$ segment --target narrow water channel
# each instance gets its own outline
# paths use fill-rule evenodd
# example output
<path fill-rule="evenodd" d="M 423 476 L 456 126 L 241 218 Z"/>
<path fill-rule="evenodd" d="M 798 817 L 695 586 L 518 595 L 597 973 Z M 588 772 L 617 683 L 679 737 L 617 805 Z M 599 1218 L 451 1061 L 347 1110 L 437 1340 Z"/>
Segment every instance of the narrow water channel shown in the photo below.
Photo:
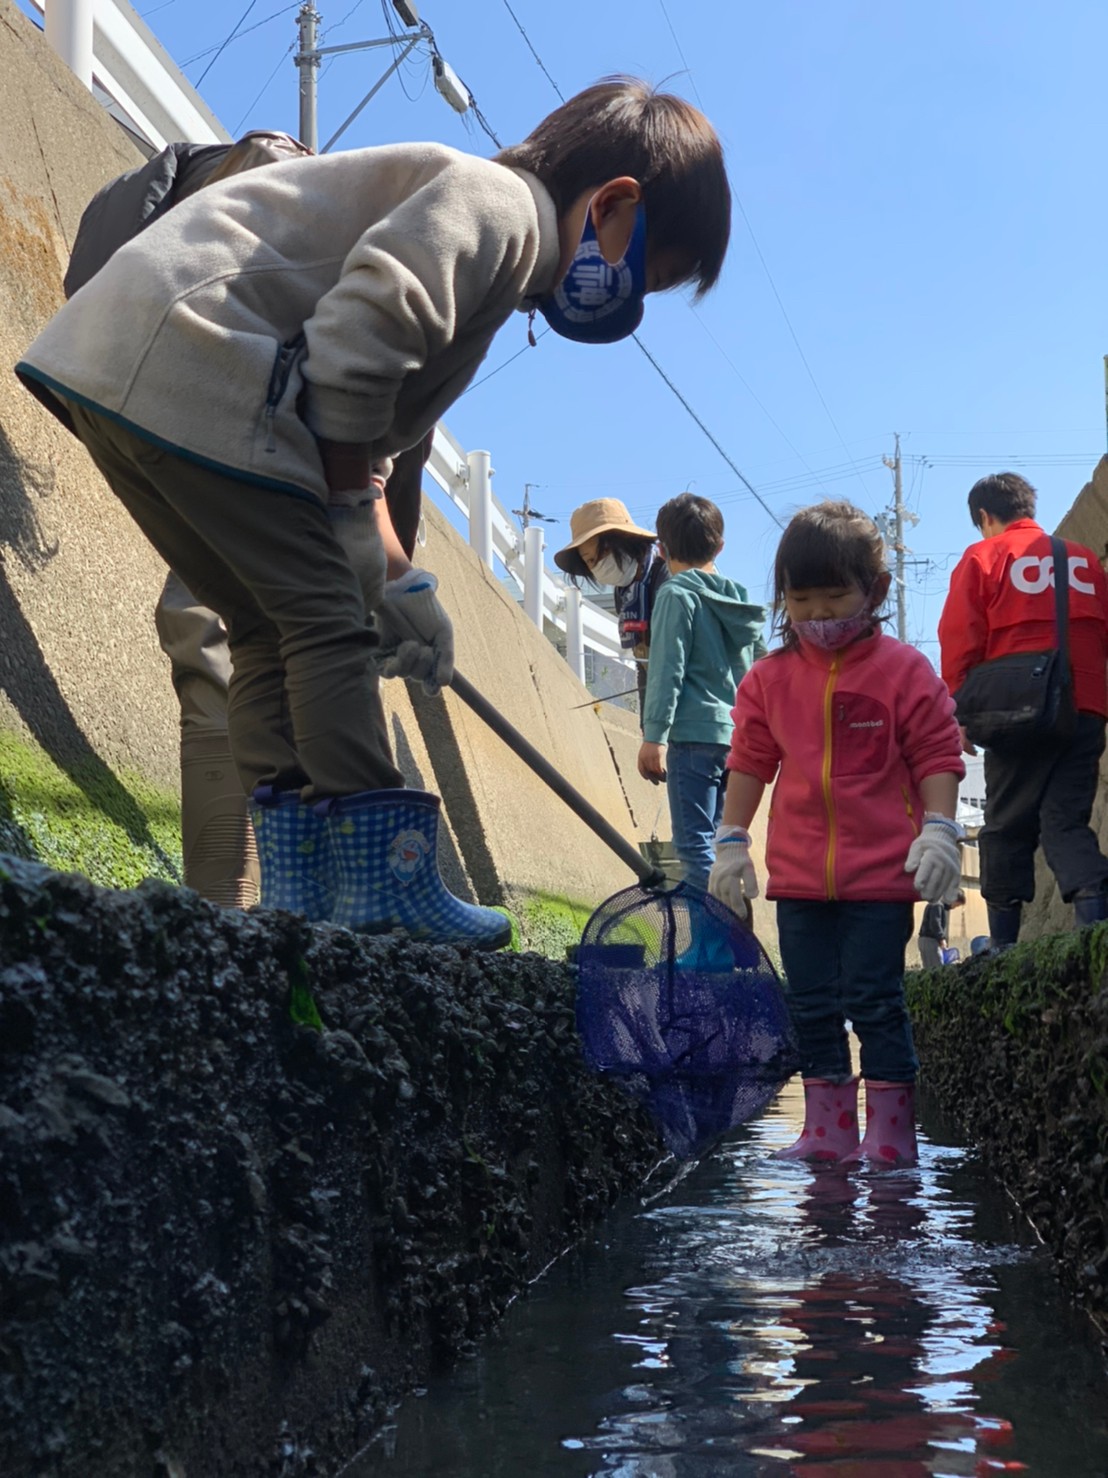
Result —
<path fill-rule="evenodd" d="M 793 1138 L 802 1113 L 796 1080 L 772 1109 L 653 1203 L 631 1205 L 607 1221 L 597 1236 L 562 1259 L 516 1304 L 482 1352 L 404 1403 L 376 1442 L 344 1470 L 343 1478 L 712 1478 L 724 1475 L 799 1475 L 804 1478 L 952 1478 L 1009 1472 L 1048 1478 L 1104 1478 L 1108 1471 L 1108 1379 L 1097 1331 L 1066 1304 L 1049 1263 L 975 1159 L 931 1122 L 918 1170 L 850 1175 L 772 1161 L 771 1151 Z"/>

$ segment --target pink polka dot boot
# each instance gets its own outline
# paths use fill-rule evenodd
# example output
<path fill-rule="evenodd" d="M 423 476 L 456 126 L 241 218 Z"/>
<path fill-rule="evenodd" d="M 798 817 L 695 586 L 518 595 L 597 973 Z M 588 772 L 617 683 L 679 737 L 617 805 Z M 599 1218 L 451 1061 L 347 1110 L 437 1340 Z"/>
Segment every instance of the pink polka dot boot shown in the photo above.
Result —
<path fill-rule="evenodd" d="M 782 1159 L 800 1159 L 815 1162 L 838 1162 L 857 1150 L 859 1143 L 857 1104 L 858 1078 L 853 1078 L 842 1084 L 819 1078 L 804 1079 L 805 1107 L 805 1123 L 799 1138 L 790 1146 L 777 1152 L 775 1157 Z"/>
<path fill-rule="evenodd" d="M 894 1083 L 866 1079 L 866 1126 L 864 1138 L 855 1151 L 845 1157 L 846 1163 L 855 1164 L 866 1162 L 875 1167 L 894 1168 L 913 1166 L 918 1163 L 918 1150 L 915 1129 L 915 1086 L 911 1083 Z"/>

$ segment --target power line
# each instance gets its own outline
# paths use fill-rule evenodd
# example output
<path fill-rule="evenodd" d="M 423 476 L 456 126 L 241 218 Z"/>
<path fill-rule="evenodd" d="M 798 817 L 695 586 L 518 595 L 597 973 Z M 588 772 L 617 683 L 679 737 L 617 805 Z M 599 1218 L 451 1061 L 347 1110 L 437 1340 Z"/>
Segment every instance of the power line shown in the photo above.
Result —
<path fill-rule="evenodd" d="M 724 449 L 674 383 L 665 372 L 637 334 L 632 335 L 635 343 L 691 417 L 741 482 L 780 528 L 784 528 L 782 521 L 754 486 L 749 481 Z"/>
<path fill-rule="evenodd" d="M 246 16 L 240 18 L 239 24 L 227 39 L 218 46 L 209 47 L 189 57 L 180 64 L 183 69 L 211 54 L 216 53 L 212 63 L 233 39 L 241 39 L 267 24 L 278 17 L 286 14 L 290 11 L 298 8 L 299 0 L 295 0 L 295 3 L 287 5 L 267 16 L 244 30 L 239 29 Z M 210 64 L 203 75 L 210 69 Z"/>
<path fill-rule="evenodd" d="M 237 135 L 246 119 L 276 78 L 277 74 L 296 45 L 294 40 L 281 56 L 263 86 L 244 112 L 235 127 L 234 132 Z"/>
<path fill-rule="evenodd" d="M 523 347 L 477 381 L 471 384 L 462 392 L 463 396 L 470 393 L 516 360 L 534 346 L 527 342 Z M 536 337 L 536 344 L 550 331 L 549 327 L 543 329 Z"/>
<path fill-rule="evenodd" d="M 849 449 L 811 368 L 782 299 L 740 195 L 735 190 L 734 199 L 761 265 L 800 359 L 822 407 L 841 445 L 850 458 Z M 702 111 L 707 112 L 693 73 L 689 65 L 665 4 L 665 0 L 659 0 L 659 4 L 680 58 L 685 68 Z M 867 496 L 869 492 L 859 472 L 858 480 Z"/>
<path fill-rule="evenodd" d="M 685 397 L 665 372 L 638 335 L 633 334 L 634 342 L 703 433 L 739 479 L 779 527 L 784 527 L 781 521 L 723 448 Z M 566 101 L 563 94 L 531 42 L 508 0 L 503 0 L 505 6 L 543 72 L 561 101 Z M 487 126 L 478 112 L 478 117 L 488 132 Z"/>
<path fill-rule="evenodd" d="M 215 54 L 202 73 L 195 84 L 197 89 L 219 57 L 233 39 L 258 0 L 249 0 L 247 7 L 231 32 L 224 41 L 216 50 Z"/>
<path fill-rule="evenodd" d="M 702 328 L 758 407 L 770 422 L 804 467 L 812 471 L 807 461 L 768 409 L 762 402 L 696 308 L 692 306 L 691 310 Z"/>
<path fill-rule="evenodd" d="M 503 0 L 504 5 L 524 40 L 534 59 L 544 74 L 561 101 L 565 103 L 565 98 L 557 84 L 545 65 L 511 6 L 508 0 Z"/>

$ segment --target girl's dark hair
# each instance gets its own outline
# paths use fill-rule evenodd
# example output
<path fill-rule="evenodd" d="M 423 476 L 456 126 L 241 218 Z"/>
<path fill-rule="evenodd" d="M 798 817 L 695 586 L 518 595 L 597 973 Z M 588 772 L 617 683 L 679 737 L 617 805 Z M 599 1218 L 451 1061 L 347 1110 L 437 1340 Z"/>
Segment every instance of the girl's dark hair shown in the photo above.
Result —
<path fill-rule="evenodd" d="M 585 191 L 624 174 L 634 178 L 643 189 L 648 252 L 671 251 L 688 264 L 685 281 L 696 280 L 698 298 L 716 285 L 730 236 L 731 196 L 720 140 L 705 116 L 681 97 L 656 91 L 639 79 L 612 76 L 580 92 L 543 120 L 524 141 L 497 154 L 497 162 L 534 173 L 549 191 L 560 214 Z"/>
<path fill-rule="evenodd" d="M 654 546 L 654 540 L 645 536 L 627 534 L 616 530 L 608 530 L 597 537 L 597 561 L 609 555 L 631 557 L 642 563 L 647 560 Z M 566 553 L 562 558 L 562 570 L 575 585 L 583 581 L 598 589 L 600 582 L 595 580 L 589 567 L 581 556 L 579 550 L 575 549 Z"/>
<path fill-rule="evenodd" d="M 856 585 L 868 592 L 886 569 L 886 552 L 882 535 L 871 518 L 849 502 L 828 500 L 800 511 L 791 519 L 778 546 L 774 570 L 774 630 L 781 635 L 784 650 L 797 646 L 798 638 L 789 625 L 785 602 L 789 590 Z"/>

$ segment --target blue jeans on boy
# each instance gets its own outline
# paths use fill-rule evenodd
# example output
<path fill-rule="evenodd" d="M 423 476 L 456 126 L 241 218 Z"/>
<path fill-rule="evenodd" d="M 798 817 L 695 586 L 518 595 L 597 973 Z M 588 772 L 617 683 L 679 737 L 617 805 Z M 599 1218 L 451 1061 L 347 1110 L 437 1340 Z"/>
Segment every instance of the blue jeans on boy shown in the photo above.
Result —
<path fill-rule="evenodd" d="M 723 812 L 725 767 L 729 746 L 724 744 L 675 742 L 668 745 L 665 758 L 668 795 L 674 850 L 682 865 L 685 881 L 703 890 L 707 889 L 709 872 L 715 859 L 713 841 Z"/>
<path fill-rule="evenodd" d="M 788 1007 L 798 1037 L 803 1077 L 843 1081 L 850 1076 L 851 1066 L 845 1021 L 849 1020 L 861 1043 L 862 1076 L 872 1080 L 902 1083 L 914 1082 L 918 1067 L 904 993 L 904 956 L 914 928 L 913 905 L 908 902 L 860 902 L 778 899 L 777 920 Z"/>

